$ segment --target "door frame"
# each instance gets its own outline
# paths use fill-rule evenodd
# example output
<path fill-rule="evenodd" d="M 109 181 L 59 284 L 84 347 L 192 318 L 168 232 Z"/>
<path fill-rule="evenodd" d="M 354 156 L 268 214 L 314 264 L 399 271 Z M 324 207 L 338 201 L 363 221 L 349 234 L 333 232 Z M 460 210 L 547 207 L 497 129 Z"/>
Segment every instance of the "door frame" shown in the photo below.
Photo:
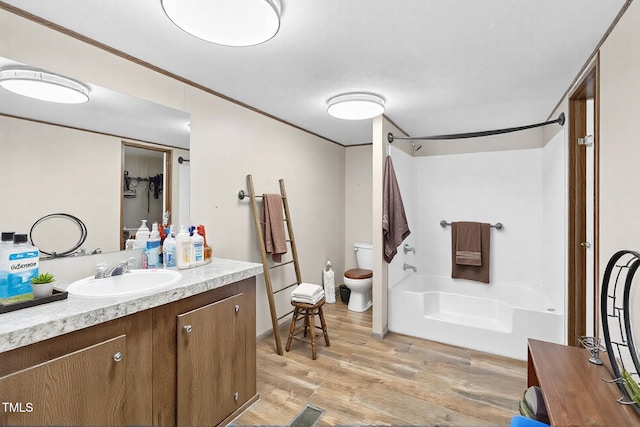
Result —
<path fill-rule="evenodd" d="M 164 176 L 163 191 L 164 205 L 170 216 L 169 217 L 171 224 L 172 206 L 172 165 L 173 150 L 167 147 L 136 143 L 128 141 L 122 140 L 121 149 L 121 180 L 120 189 L 124 188 L 125 154 L 126 147 L 131 147 L 164 153 L 164 159 L 163 172 Z M 122 196 L 120 199 L 120 249 L 125 250 L 124 227 L 124 199 Z"/>
<path fill-rule="evenodd" d="M 593 330 L 598 332 L 599 324 L 599 220 L 599 61 L 599 54 L 594 60 L 587 69 L 569 96 L 568 158 L 568 280 L 567 303 L 567 344 L 571 346 L 579 346 L 578 338 L 586 334 L 587 291 L 586 286 L 587 269 L 586 262 L 586 247 L 581 244 L 586 241 L 586 146 L 578 144 L 577 139 L 586 135 L 586 99 L 593 99 L 594 109 L 594 132 L 593 136 L 594 164 L 594 207 L 593 211 L 594 237 L 591 246 L 594 256 L 593 270 L 594 286 L 593 304 L 594 320 Z"/>

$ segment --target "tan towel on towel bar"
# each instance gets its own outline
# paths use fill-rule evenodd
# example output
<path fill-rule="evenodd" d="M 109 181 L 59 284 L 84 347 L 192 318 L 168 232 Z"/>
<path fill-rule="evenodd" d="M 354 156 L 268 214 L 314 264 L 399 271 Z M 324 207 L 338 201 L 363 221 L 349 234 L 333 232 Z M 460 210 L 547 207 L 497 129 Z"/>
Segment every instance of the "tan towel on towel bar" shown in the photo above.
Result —
<path fill-rule="evenodd" d="M 277 194 L 263 194 L 262 217 L 263 232 L 266 252 L 272 254 L 272 260 L 277 263 L 281 262 L 283 254 L 287 252 L 286 240 L 284 226 L 284 219 L 282 201 L 281 195 Z"/>
<path fill-rule="evenodd" d="M 410 230 L 407 221 L 400 191 L 391 159 L 391 156 L 386 156 L 383 180 L 383 217 L 382 221 L 384 252 L 384 258 L 387 263 L 390 263 L 397 252 L 397 248 L 410 233 Z"/>
<path fill-rule="evenodd" d="M 481 256 L 482 266 L 458 264 L 456 261 L 456 251 L 458 228 L 458 223 L 454 222 L 451 225 L 452 273 L 451 277 L 476 281 L 484 283 L 490 283 L 490 234 L 491 228 L 489 223 L 484 223 L 480 224 L 481 232 Z"/>
<path fill-rule="evenodd" d="M 457 223 L 455 262 L 456 264 L 461 265 L 482 266 L 481 245 L 481 223 L 475 222 L 459 222 Z"/>

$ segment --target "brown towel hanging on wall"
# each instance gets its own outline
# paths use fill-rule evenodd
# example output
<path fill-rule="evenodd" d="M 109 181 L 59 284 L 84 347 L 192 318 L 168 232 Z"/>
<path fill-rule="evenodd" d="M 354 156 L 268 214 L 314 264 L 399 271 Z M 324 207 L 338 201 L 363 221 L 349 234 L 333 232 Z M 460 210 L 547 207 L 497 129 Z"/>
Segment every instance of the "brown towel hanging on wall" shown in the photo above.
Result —
<path fill-rule="evenodd" d="M 489 283 L 490 279 L 490 233 L 491 227 L 489 223 L 452 222 L 451 226 L 452 270 L 451 278 L 457 278 Z"/>

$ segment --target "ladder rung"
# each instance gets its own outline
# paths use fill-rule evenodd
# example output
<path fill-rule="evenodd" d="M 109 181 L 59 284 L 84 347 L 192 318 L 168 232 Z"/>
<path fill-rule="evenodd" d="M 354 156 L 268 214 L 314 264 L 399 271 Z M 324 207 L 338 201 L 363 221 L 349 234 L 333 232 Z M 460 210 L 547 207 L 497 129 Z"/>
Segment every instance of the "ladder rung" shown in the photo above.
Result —
<path fill-rule="evenodd" d="M 297 284 L 299 283 L 294 283 L 280 289 L 273 292 L 273 294 L 276 294 L 284 290 L 291 288 L 293 286 L 299 285 Z"/>
<path fill-rule="evenodd" d="M 278 316 L 278 320 L 280 320 L 292 314 L 294 310 L 292 308 L 292 310 L 286 313 L 279 317 Z"/>
<path fill-rule="evenodd" d="M 290 264 L 294 262 L 294 260 L 291 260 L 289 261 L 275 265 L 269 267 L 269 269 L 271 269 L 283 266 Z"/>

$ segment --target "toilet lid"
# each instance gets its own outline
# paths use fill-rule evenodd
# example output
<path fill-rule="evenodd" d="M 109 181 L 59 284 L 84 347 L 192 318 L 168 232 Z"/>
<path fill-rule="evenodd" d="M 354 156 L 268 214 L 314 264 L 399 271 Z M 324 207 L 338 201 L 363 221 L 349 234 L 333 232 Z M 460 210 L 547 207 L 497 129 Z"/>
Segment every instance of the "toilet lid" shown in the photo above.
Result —
<path fill-rule="evenodd" d="M 370 278 L 374 275 L 373 274 L 372 270 L 356 268 L 355 269 L 351 269 L 346 271 L 344 275 L 346 277 L 352 279 L 365 279 Z"/>

